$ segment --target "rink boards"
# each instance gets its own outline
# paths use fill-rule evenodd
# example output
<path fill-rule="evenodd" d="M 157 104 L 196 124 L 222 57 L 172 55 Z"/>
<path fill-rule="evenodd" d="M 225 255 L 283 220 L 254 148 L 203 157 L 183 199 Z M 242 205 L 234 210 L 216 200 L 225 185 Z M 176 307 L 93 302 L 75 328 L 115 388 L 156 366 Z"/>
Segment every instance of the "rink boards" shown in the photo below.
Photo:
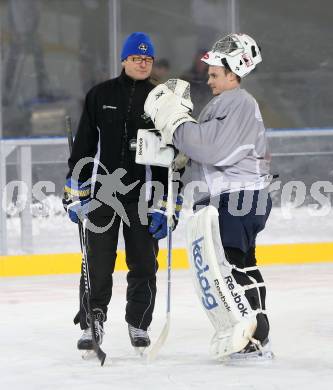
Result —
<path fill-rule="evenodd" d="M 79 253 L 60 253 L 58 254 L 40 254 L 13 256 L 0 256 L 0 277 L 7 276 L 19 276 L 76 273 L 80 272 L 81 256 Z M 333 242 L 326 242 L 322 243 L 285 244 L 263 245 L 257 246 L 257 259 L 259 265 L 294 264 L 298 264 L 328 262 L 333 262 Z M 188 268 L 187 254 L 185 249 L 176 247 L 173 251 L 172 269 L 184 269 Z M 119 250 L 116 265 L 116 270 L 126 270 L 125 253 Z M 166 269 L 166 264 L 167 253 L 166 249 L 160 249 L 158 258 L 160 269 Z"/>

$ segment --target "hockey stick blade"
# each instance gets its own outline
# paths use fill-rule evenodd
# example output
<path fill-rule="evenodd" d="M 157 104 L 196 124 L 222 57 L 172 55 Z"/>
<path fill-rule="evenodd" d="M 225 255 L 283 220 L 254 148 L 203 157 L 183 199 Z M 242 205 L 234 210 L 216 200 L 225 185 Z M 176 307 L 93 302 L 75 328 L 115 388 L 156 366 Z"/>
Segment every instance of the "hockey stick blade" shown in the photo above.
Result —
<path fill-rule="evenodd" d="M 82 359 L 87 361 L 88 360 L 96 359 L 96 358 L 100 360 L 101 362 L 101 366 L 103 366 L 106 356 L 105 352 L 103 357 L 103 355 L 99 357 L 98 356 L 94 349 L 90 350 L 85 350 L 82 355 Z M 104 361 L 103 359 L 104 357 Z M 102 352 L 103 354 L 103 351 Z"/>
<path fill-rule="evenodd" d="M 164 344 L 166 340 L 169 333 L 170 325 L 170 313 L 168 313 L 167 316 L 166 322 L 158 338 L 155 343 L 149 351 L 148 350 L 147 356 L 147 360 L 149 363 L 155 360 L 158 353 Z"/>
<path fill-rule="evenodd" d="M 101 366 L 103 366 L 106 358 L 106 354 L 100 347 L 96 342 L 94 338 L 93 339 L 93 349 L 97 356 L 101 364 Z"/>
<path fill-rule="evenodd" d="M 94 317 L 93 312 L 91 308 L 90 301 L 90 281 L 88 285 L 87 282 L 89 279 L 89 274 L 86 253 L 84 249 L 83 255 L 83 259 L 84 267 L 83 266 L 84 273 L 84 277 L 86 282 L 85 286 L 87 295 L 87 299 L 88 310 L 91 321 L 90 320 L 90 325 L 92 336 L 92 344 L 93 350 L 96 354 L 101 364 L 101 366 L 103 366 L 106 356 L 105 352 L 103 351 L 97 341 L 97 336 L 98 332 L 96 329 L 95 321 L 93 319 Z M 83 232 L 83 242 L 84 246 L 86 245 L 85 240 L 85 235 Z M 83 226 L 80 226 L 80 235 L 83 230 L 81 230 Z"/>

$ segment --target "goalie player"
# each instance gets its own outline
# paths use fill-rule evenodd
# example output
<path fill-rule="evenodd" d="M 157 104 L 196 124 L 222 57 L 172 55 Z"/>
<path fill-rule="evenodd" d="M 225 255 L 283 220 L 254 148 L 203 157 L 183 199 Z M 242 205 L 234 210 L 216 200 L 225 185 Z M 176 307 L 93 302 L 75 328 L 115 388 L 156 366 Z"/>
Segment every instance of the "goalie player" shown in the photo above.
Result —
<path fill-rule="evenodd" d="M 212 91 L 213 98 L 202 111 L 197 122 L 190 115 L 190 105 L 170 88 L 171 83 L 161 84 L 150 92 L 145 103 L 145 112 L 151 117 L 165 144 L 172 144 L 189 158 L 188 167 L 192 182 L 204 183 L 205 191 L 195 195 L 194 201 L 195 221 L 192 225 L 192 233 L 202 230 L 202 237 L 192 241 L 193 246 L 190 250 L 195 275 L 197 279 L 197 288 L 206 311 L 216 330 L 216 334 L 212 341 L 212 350 L 217 357 L 223 359 L 227 356 L 239 357 L 258 356 L 270 356 L 268 339 L 269 324 L 265 309 L 265 301 L 266 291 L 261 274 L 256 265 L 255 251 L 257 234 L 264 228 L 272 206 L 268 190 L 271 177 L 269 173 L 269 156 L 263 122 L 257 102 L 250 94 L 240 87 L 241 79 L 251 72 L 262 61 L 260 49 L 252 38 L 244 34 L 231 34 L 216 42 L 211 50 L 202 59 L 208 66 L 208 84 Z M 173 80 L 180 85 L 187 83 L 181 80 Z M 208 221 L 213 221 L 205 227 L 201 227 Z M 206 237 L 209 230 L 212 237 Z"/>

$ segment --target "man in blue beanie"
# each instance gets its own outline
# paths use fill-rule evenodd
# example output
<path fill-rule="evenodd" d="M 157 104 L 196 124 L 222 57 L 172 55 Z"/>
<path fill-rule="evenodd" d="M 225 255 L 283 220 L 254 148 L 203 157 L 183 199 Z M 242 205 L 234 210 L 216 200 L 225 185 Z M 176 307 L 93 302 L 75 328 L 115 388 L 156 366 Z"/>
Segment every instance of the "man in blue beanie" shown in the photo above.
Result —
<path fill-rule="evenodd" d="M 151 180 L 161 182 L 167 193 L 167 168 L 140 165 L 135 163 L 135 145 L 138 129 L 146 129 L 153 128 L 153 123 L 144 116 L 144 104 L 149 92 L 155 87 L 149 80 L 155 55 L 154 47 L 148 35 L 142 32 L 135 32 L 128 36 L 123 45 L 121 53 L 122 71 L 118 77 L 104 82 L 95 86 L 88 92 L 69 161 L 69 166 L 63 202 L 65 208 L 73 222 L 77 222 L 80 214 L 85 212 L 84 206 L 91 202 L 101 200 L 96 195 L 102 184 L 95 179 L 105 174 L 105 168 L 111 174 L 121 168 L 127 173 L 122 176 L 122 188 L 131 188 L 126 192 L 117 193 L 117 197 L 126 213 L 126 218 L 122 217 L 106 202 L 96 209 L 87 213 L 87 217 L 90 223 L 99 227 L 111 225 L 106 231 L 97 233 L 88 229 L 86 246 L 91 288 L 90 304 L 99 329 L 98 342 L 102 343 L 103 325 L 107 317 L 107 310 L 111 297 L 119 229 L 123 220 L 123 234 L 125 243 L 126 261 L 129 271 L 127 275 L 127 301 L 125 318 L 128 325 L 131 343 L 135 347 L 146 347 L 150 345 L 147 329 L 151 322 L 155 303 L 158 241 L 161 236 L 151 235 L 148 226 L 141 224 L 138 211 L 140 192 L 142 185 Z M 84 332 L 77 345 L 80 350 L 92 350 L 92 338 L 89 322 L 83 275 L 81 275 L 80 286 L 80 309 L 74 320 Z M 72 172 L 79 160 L 90 157 L 92 162 L 84 166 L 77 178 Z M 73 207 L 74 200 L 81 207 Z M 109 199 L 113 198 L 114 194 L 110 190 Z M 151 193 L 147 207 L 151 205 Z"/>
<path fill-rule="evenodd" d="M 154 58 L 154 48 L 152 43 L 148 35 L 144 33 L 140 32 L 134 32 L 128 36 L 123 45 L 121 56 L 121 61 L 125 60 L 131 55 L 137 55 L 148 56 Z"/>

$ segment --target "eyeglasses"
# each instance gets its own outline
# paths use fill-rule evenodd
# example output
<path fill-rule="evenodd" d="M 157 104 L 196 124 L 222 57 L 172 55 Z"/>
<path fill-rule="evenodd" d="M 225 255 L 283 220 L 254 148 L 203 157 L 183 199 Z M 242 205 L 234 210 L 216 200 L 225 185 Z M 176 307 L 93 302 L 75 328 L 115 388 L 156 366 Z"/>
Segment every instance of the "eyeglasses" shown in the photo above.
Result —
<path fill-rule="evenodd" d="M 143 58 L 139 56 L 133 56 L 131 57 L 130 57 L 133 62 L 137 64 L 142 64 L 140 63 L 145 62 L 147 64 L 152 64 L 154 60 L 152 59 L 154 58 L 150 57 Z"/>

